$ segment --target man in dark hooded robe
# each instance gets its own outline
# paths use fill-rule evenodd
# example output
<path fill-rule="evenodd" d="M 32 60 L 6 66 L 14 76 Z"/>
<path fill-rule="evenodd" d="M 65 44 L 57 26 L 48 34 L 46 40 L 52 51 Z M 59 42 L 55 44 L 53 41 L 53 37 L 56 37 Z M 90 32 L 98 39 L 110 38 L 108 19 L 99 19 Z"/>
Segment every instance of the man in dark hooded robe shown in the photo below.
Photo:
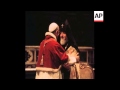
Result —
<path fill-rule="evenodd" d="M 72 52 L 71 55 L 77 58 L 77 63 L 73 65 L 70 65 L 67 63 L 64 64 L 62 69 L 63 73 L 64 80 L 65 79 L 80 79 L 80 71 L 79 66 L 80 56 L 80 52 L 77 45 L 75 40 L 73 36 L 71 31 L 70 26 L 67 20 L 61 25 L 60 43 L 64 48 L 66 50 L 66 54 L 69 50 L 70 51 Z"/>
<path fill-rule="evenodd" d="M 71 65 L 67 63 L 63 64 L 62 71 L 64 80 L 65 79 L 92 79 L 94 78 L 93 71 L 91 67 L 88 63 L 84 62 L 81 62 L 80 59 L 80 52 L 78 48 L 78 45 L 77 45 L 75 40 L 72 34 L 72 32 L 69 24 L 67 20 L 63 23 L 62 24 L 60 30 L 61 30 L 60 39 L 59 41 L 61 45 L 62 45 L 66 52 L 66 53 L 71 52 L 70 56 L 72 56 L 76 57 L 77 61 L 77 62 Z"/>

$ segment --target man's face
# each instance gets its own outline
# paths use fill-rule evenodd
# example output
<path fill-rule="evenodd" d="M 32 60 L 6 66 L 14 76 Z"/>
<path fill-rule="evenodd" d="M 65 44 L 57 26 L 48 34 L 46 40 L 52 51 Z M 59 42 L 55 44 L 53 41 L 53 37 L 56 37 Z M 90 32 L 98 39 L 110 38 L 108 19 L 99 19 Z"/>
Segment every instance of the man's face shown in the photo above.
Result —
<path fill-rule="evenodd" d="M 56 33 L 55 34 L 57 38 L 60 34 L 60 30 L 56 30 Z"/>
<path fill-rule="evenodd" d="M 68 39 L 66 33 L 62 32 L 60 34 L 60 43 L 61 45 L 65 45 L 68 41 Z"/>

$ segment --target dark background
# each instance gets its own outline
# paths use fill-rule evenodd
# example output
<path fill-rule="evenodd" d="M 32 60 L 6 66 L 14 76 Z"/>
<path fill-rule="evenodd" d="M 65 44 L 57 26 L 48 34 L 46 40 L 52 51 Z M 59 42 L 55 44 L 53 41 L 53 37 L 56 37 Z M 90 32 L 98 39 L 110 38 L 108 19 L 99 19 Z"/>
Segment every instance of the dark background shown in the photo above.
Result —
<path fill-rule="evenodd" d="M 74 37 L 75 38 L 78 45 L 79 46 L 90 46 L 94 47 L 94 12 L 92 11 L 26 11 L 25 14 L 25 44 L 28 45 L 39 45 L 39 43 L 43 40 L 45 36 L 45 32 L 49 31 L 48 30 L 48 27 L 50 23 L 54 21 L 58 23 L 60 26 L 62 22 L 67 18 L 70 24 Z"/>

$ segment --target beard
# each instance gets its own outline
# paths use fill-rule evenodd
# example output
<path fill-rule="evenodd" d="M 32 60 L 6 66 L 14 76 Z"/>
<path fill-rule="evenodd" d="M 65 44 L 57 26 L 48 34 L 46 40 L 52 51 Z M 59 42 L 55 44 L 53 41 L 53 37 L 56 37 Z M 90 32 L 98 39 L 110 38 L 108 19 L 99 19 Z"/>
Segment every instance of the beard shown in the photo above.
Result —
<path fill-rule="evenodd" d="M 65 45 L 67 42 L 67 40 L 62 38 L 60 38 L 60 43 L 61 45 Z"/>

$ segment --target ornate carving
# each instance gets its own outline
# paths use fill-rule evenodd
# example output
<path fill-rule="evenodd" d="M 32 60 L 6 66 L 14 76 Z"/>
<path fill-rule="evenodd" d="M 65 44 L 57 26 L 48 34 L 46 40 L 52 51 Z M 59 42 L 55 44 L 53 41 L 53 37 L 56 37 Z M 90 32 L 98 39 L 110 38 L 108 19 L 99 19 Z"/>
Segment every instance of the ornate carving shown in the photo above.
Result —
<path fill-rule="evenodd" d="M 28 54 L 27 53 L 27 58 L 26 62 L 32 62 L 33 58 L 33 54 L 32 51 L 31 51 L 27 49 L 25 50 Z"/>

